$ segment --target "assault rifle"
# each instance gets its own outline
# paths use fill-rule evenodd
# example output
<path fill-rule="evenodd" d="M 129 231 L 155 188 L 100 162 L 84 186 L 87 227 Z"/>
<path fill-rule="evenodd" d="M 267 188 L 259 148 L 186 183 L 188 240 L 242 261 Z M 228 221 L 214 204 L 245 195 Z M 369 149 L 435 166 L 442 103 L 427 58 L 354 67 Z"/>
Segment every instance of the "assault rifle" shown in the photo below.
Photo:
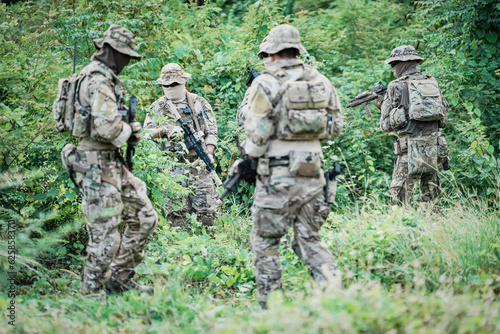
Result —
<path fill-rule="evenodd" d="M 340 175 L 341 171 L 341 167 L 339 163 L 335 163 L 334 167 L 324 173 L 325 181 L 326 179 L 325 190 L 325 202 L 328 203 L 329 199 L 328 197 L 329 193 L 328 189 L 329 185 L 329 183 L 336 180 L 336 176 Z"/>
<path fill-rule="evenodd" d="M 128 119 L 129 124 L 135 122 L 136 113 L 137 109 L 137 101 L 138 103 L 137 96 L 133 95 L 129 98 L 129 102 Z M 133 167 L 133 158 L 135 154 L 135 146 L 129 143 L 127 144 L 126 155 L 126 165 L 129 170 L 132 171 Z"/>
<path fill-rule="evenodd" d="M 245 83 L 247 87 L 250 87 L 254 79 L 258 77 L 260 75 L 258 71 L 254 68 L 249 72 L 249 75 Z"/>
<path fill-rule="evenodd" d="M 363 105 L 367 116 L 370 117 L 372 116 L 371 112 L 368 106 L 368 102 L 369 102 L 378 98 L 378 96 L 383 96 L 387 92 L 387 88 L 380 82 L 375 83 L 373 87 L 372 92 L 368 91 L 363 92 L 357 95 L 354 99 L 350 100 L 350 103 L 345 108 L 355 107 L 361 105 Z"/>
<path fill-rule="evenodd" d="M 175 107 L 170 99 L 167 99 L 166 102 L 167 109 L 173 114 L 177 121 L 180 125 L 184 133 L 184 139 L 187 150 L 193 148 L 197 155 L 200 160 L 204 162 L 208 171 L 209 171 L 212 178 L 217 186 L 221 186 L 222 182 L 216 173 L 214 164 L 213 164 L 208 156 L 205 152 L 203 148 L 201 140 L 197 139 L 193 133 L 190 128 L 183 120 Z"/>
<path fill-rule="evenodd" d="M 243 158 L 237 166 L 239 172 L 234 174 L 231 178 L 226 179 L 223 184 L 225 189 L 223 193 L 220 197 L 221 201 L 222 200 L 237 187 L 242 178 L 249 183 L 253 184 L 255 183 L 256 175 L 257 159 L 249 160 L 246 155 L 243 148 L 240 145 L 239 141 L 239 137 L 237 135 L 234 137 L 241 157 Z"/>

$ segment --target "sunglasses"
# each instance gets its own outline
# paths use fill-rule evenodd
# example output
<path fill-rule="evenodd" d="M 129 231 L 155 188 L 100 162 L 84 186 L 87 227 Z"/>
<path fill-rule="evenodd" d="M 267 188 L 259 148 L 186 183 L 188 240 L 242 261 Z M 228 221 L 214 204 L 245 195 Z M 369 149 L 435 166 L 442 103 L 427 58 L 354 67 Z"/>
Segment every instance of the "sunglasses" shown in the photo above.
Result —
<path fill-rule="evenodd" d="M 169 88 L 174 87 L 180 85 L 179 83 L 175 82 L 174 83 L 167 85 L 163 85 L 163 87 Z"/>

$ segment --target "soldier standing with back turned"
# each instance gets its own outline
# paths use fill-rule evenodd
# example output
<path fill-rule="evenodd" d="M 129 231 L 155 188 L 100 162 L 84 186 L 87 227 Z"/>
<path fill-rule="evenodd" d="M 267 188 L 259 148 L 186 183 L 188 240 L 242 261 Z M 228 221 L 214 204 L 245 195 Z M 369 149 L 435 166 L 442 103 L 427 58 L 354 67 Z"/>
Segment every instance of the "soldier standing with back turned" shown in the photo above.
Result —
<path fill-rule="evenodd" d="M 338 96 L 331 82 L 312 67 L 296 57 L 306 51 L 300 41 L 299 32 L 294 26 L 284 24 L 272 29 L 261 45 L 261 56 L 268 55 L 272 60 L 261 75 L 254 80 L 249 92 L 248 113 L 244 125 L 247 137 L 245 148 L 250 160 L 258 159 L 255 198 L 252 209 L 253 225 L 251 240 L 255 268 L 254 272 L 258 288 L 258 303 L 265 308 L 268 294 L 274 290 L 281 289 L 281 267 L 279 251 L 280 238 L 287 233 L 290 225 L 294 228 L 293 250 L 304 262 L 313 278 L 323 286 L 332 287 L 341 287 L 341 275 L 334 257 L 326 245 L 322 242 L 318 232 L 328 216 L 330 208 L 324 197 L 325 180 L 323 174 L 321 140 L 327 140 L 339 136 L 343 126 L 343 120 Z"/>
<path fill-rule="evenodd" d="M 141 59 L 140 55 L 135 51 L 135 37 L 129 30 L 117 25 L 111 25 L 104 38 L 93 40 L 98 52 L 91 57 L 91 62 L 79 74 L 84 76 L 76 93 L 76 103 L 81 105 L 78 109 L 79 115 L 75 119 L 73 134 L 79 138 L 77 147 L 71 144 L 66 145 L 62 153 L 63 162 L 70 171 L 76 170 L 76 181 L 83 193 L 82 208 L 86 219 L 89 241 L 86 249 L 88 257 L 82 273 L 80 292 L 83 297 L 105 298 L 104 287 L 108 293 L 119 293 L 132 289 L 152 293 L 153 287 L 139 285 L 132 280 L 135 273 L 134 268 L 142 261 L 149 236 L 157 225 L 157 216 L 148 197 L 145 183 L 133 175 L 124 165 L 118 149 L 126 143 L 134 145 L 140 140 L 141 125 L 137 122 L 129 123 L 123 120 L 122 114 L 127 114 L 121 82 L 117 76 L 132 59 Z M 122 236 L 119 230 L 118 225 L 123 221 L 127 226 Z"/>
<path fill-rule="evenodd" d="M 396 131 L 398 139 L 393 145 L 397 158 L 390 187 L 391 195 L 391 201 L 396 204 L 406 203 L 411 200 L 416 183 L 420 182 L 420 201 L 425 202 L 430 202 L 436 205 L 441 193 L 440 168 L 449 169 L 448 150 L 446 140 L 440 129 L 446 127 L 448 105 L 440 90 L 437 80 L 429 75 L 422 74 L 415 66 L 425 59 L 417 55 L 414 46 L 404 45 L 394 49 L 385 63 L 390 64 L 393 72 L 397 79 L 390 83 L 384 98 L 375 102 L 376 106 L 381 109 L 380 127 L 382 131 L 389 132 Z"/>

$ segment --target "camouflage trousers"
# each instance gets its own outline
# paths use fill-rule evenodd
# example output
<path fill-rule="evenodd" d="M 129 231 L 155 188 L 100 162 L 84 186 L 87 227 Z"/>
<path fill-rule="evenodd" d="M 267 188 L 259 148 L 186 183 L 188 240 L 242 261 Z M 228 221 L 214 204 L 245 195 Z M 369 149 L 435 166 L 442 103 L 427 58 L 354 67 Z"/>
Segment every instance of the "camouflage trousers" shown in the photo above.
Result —
<path fill-rule="evenodd" d="M 258 301 L 261 305 L 265 305 L 269 292 L 282 288 L 281 279 L 282 273 L 279 252 L 280 238 L 288 232 L 290 226 L 293 226 L 294 234 L 292 248 L 298 257 L 302 260 L 314 279 L 322 285 L 337 288 L 341 288 L 341 273 L 332 254 L 326 245 L 322 242 L 318 232 L 328 216 L 330 208 L 324 201 L 324 189 L 325 181 L 323 177 L 317 178 L 291 177 L 287 167 L 276 167 L 271 169 L 271 176 L 258 176 L 255 192 L 255 199 L 252 209 L 253 225 L 251 237 L 251 242 L 255 268 L 254 272 L 258 289 Z"/>
<path fill-rule="evenodd" d="M 192 193 L 186 197 L 182 199 L 181 209 L 176 211 L 173 208 L 173 201 L 169 200 L 165 208 L 167 219 L 171 221 L 173 226 L 187 226 L 188 222 L 188 218 L 186 218 L 186 213 L 196 213 L 198 220 L 206 226 L 212 226 L 217 215 L 218 209 L 221 204 L 215 185 L 209 173 L 204 166 L 192 167 L 188 165 L 179 165 L 168 172 L 178 175 L 185 175 L 187 178 L 179 183 L 185 188 L 190 189 Z"/>
<path fill-rule="evenodd" d="M 391 195 L 391 203 L 395 204 L 410 203 L 417 184 L 420 186 L 420 200 L 423 202 L 433 202 L 438 200 L 441 194 L 441 186 L 440 173 L 438 172 L 425 174 L 419 177 L 417 176 L 408 176 L 408 153 L 397 156 L 393 173 L 392 180 L 390 187 Z"/>
<path fill-rule="evenodd" d="M 109 272 L 111 268 L 111 279 L 121 282 L 127 282 L 135 273 L 134 269 L 143 259 L 148 239 L 157 224 L 157 215 L 148 197 L 145 183 L 127 170 L 111 151 L 98 152 L 98 164 L 91 165 L 90 171 L 84 173 L 77 173 L 77 179 L 81 187 L 83 195 L 82 208 L 86 218 L 89 241 L 86 249 L 88 257 L 82 273 L 82 281 L 80 291 L 82 295 L 101 293 L 104 284 L 110 277 Z M 122 221 L 127 225 L 122 235 L 117 227 Z M 79 152 L 81 161 L 87 163 L 85 154 Z"/>

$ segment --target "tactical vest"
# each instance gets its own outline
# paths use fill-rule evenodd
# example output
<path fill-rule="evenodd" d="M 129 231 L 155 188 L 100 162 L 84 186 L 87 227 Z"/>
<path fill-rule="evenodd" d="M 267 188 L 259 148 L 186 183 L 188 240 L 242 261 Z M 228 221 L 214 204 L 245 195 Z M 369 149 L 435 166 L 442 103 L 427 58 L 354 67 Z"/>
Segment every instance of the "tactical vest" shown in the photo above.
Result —
<path fill-rule="evenodd" d="M 405 81 L 407 83 L 409 103 L 408 116 L 410 120 L 423 121 L 437 121 L 443 119 L 446 113 L 446 109 L 443 102 L 443 98 L 438 84 L 436 79 L 428 75 L 419 75 L 409 78 L 411 77 L 406 76 L 400 79 Z"/>
<path fill-rule="evenodd" d="M 323 139 L 333 132 L 333 115 L 328 114 L 327 109 L 329 96 L 324 80 L 318 71 L 309 65 L 303 64 L 303 74 L 295 80 L 290 80 L 282 69 L 275 72 L 264 71 L 264 73 L 270 74 L 279 81 L 283 89 L 280 100 L 277 106 L 279 109 L 279 119 L 277 127 L 277 138 L 283 140 L 295 141 L 302 140 Z"/>

